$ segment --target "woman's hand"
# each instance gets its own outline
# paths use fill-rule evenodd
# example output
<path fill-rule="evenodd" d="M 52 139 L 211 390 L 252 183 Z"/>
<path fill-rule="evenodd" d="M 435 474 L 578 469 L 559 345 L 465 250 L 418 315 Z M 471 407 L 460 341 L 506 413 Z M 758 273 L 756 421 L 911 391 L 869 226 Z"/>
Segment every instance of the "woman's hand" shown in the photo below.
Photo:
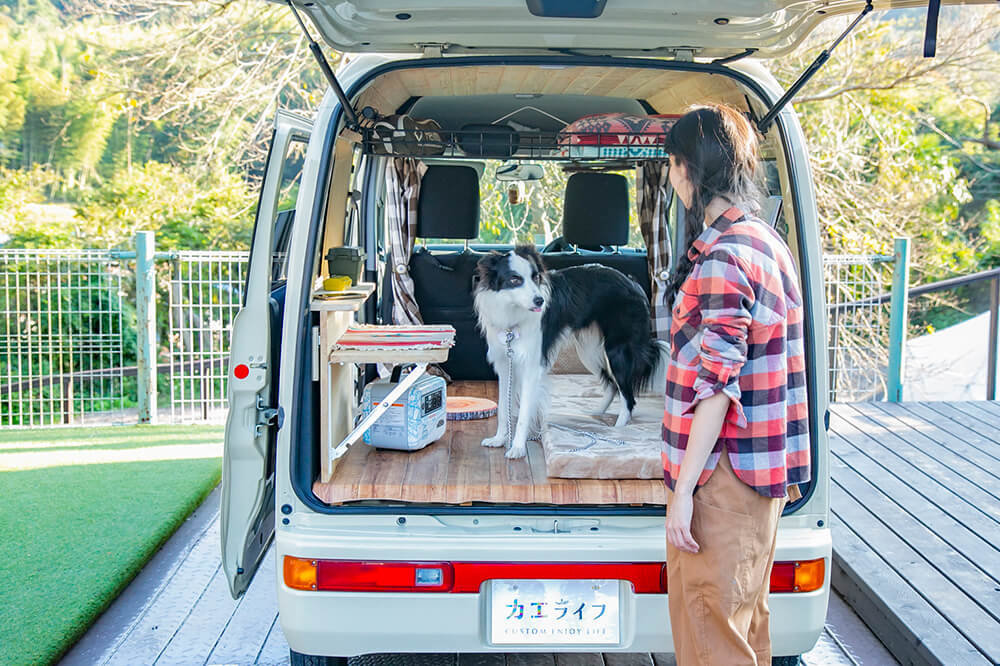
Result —
<path fill-rule="evenodd" d="M 668 512 L 666 522 L 667 539 L 670 544 L 682 551 L 694 554 L 699 553 L 700 545 L 693 539 L 690 529 L 693 512 L 693 499 L 690 493 L 682 492 L 678 493 L 674 492 L 668 506 Z"/>

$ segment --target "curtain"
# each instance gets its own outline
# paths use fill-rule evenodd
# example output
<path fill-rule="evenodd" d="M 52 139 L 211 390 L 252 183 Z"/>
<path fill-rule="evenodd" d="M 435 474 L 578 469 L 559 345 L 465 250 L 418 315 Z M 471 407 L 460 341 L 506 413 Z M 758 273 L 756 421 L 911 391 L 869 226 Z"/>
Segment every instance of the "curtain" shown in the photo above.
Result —
<path fill-rule="evenodd" d="M 661 161 L 646 161 L 637 170 L 636 186 L 640 228 L 647 250 L 647 258 L 651 284 L 651 309 L 655 334 L 659 339 L 668 340 L 669 334 L 671 309 L 670 304 L 665 302 L 671 254 L 671 240 L 667 220 L 672 191 L 668 176 L 668 163 Z"/>
<path fill-rule="evenodd" d="M 389 233 L 391 282 L 393 298 L 393 323 L 404 325 L 418 325 L 423 323 L 415 298 L 413 281 L 409 274 L 409 263 L 416 235 L 418 202 L 421 179 L 427 166 L 413 158 L 393 158 L 387 167 L 387 189 L 386 216 Z"/>

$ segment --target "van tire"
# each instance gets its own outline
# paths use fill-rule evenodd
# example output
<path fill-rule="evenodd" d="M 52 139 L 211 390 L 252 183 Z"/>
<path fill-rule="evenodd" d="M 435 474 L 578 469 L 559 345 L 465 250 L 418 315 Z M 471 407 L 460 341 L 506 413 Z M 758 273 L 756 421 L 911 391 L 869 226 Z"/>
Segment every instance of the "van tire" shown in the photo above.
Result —
<path fill-rule="evenodd" d="M 802 666 L 801 656 L 796 655 L 794 656 L 780 656 L 772 657 L 771 662 L 772 666 Z"/>
<path fill-rule="evenodd" d="M 347 666 L 349 660 L 345 657 L 333 657 L 308 655 L 296 652 L 290 649 L 289 652 L 291 666 Z"/>

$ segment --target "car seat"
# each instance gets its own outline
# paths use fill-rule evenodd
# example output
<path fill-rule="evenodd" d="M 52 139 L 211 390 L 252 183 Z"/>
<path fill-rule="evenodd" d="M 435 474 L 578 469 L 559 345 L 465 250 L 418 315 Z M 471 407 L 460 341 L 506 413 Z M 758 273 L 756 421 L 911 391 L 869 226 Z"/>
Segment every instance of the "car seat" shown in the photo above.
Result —
<path fill-rule="evenodd" d="M 460 252 L 433 252 L 419 245 L 411 257 L 409 267 L 414 286 L 415 298 L 424 322 L 430 324 L 451 324 L 456 330 L 455 344 L 442 368 L 454 379 L 494 379 L 495 375 L 486 357 L 486 342 L 478 330 L 473 301 L 473 281 L 477 263 L 484 254 L 466 249 Z M 433 165 L 428 167 L 421 182 L 417 221 L 417 237 L 423 239 L 471 240 L 478 237 L 480 214 L 479 181 L 477 170 L 468 166 Z"/>

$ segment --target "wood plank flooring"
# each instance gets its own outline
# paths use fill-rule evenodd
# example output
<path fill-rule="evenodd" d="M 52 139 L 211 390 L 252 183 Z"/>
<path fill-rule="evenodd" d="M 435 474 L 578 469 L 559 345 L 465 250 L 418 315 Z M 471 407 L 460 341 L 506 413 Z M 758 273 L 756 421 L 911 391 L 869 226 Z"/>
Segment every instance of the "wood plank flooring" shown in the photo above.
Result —
<path fill-rule="evenodd" d="M 1000 664 L 1000 402 L 929 403 L 865 403 L 833 405 L 830 428 L 834 556 L 833 584 L 901 662 L 921 664 Z"/>
<path fill-rule="evenodd" d="M 449 422 L 447 432 L 442 439 L 419 451 L 409 452 L 375 449 L 361 444 L 352 446 L 339 464 L 328 482 L 316 482 L 313 487 L 315 494 L 325 502 L 333 504 L 369 499 L 427 503 L 460 504 L 473 502 L 601 505 L 606 504 L 645 504 L 666 505 L 666 489 L 661 479 L 566 479 L 549 477 L 546 472 L 544 454 L 538 442 L 529 442 L 527 458 L 511 461 L 504 457 L 504 449 L 482 447 L 480 441 L 496 432 L 496 417 L 483 420 Z M 497 399 L 497 382 L 467 382 L 454 382 L 448 391 L 454 395 L 464 395 Z"/>

